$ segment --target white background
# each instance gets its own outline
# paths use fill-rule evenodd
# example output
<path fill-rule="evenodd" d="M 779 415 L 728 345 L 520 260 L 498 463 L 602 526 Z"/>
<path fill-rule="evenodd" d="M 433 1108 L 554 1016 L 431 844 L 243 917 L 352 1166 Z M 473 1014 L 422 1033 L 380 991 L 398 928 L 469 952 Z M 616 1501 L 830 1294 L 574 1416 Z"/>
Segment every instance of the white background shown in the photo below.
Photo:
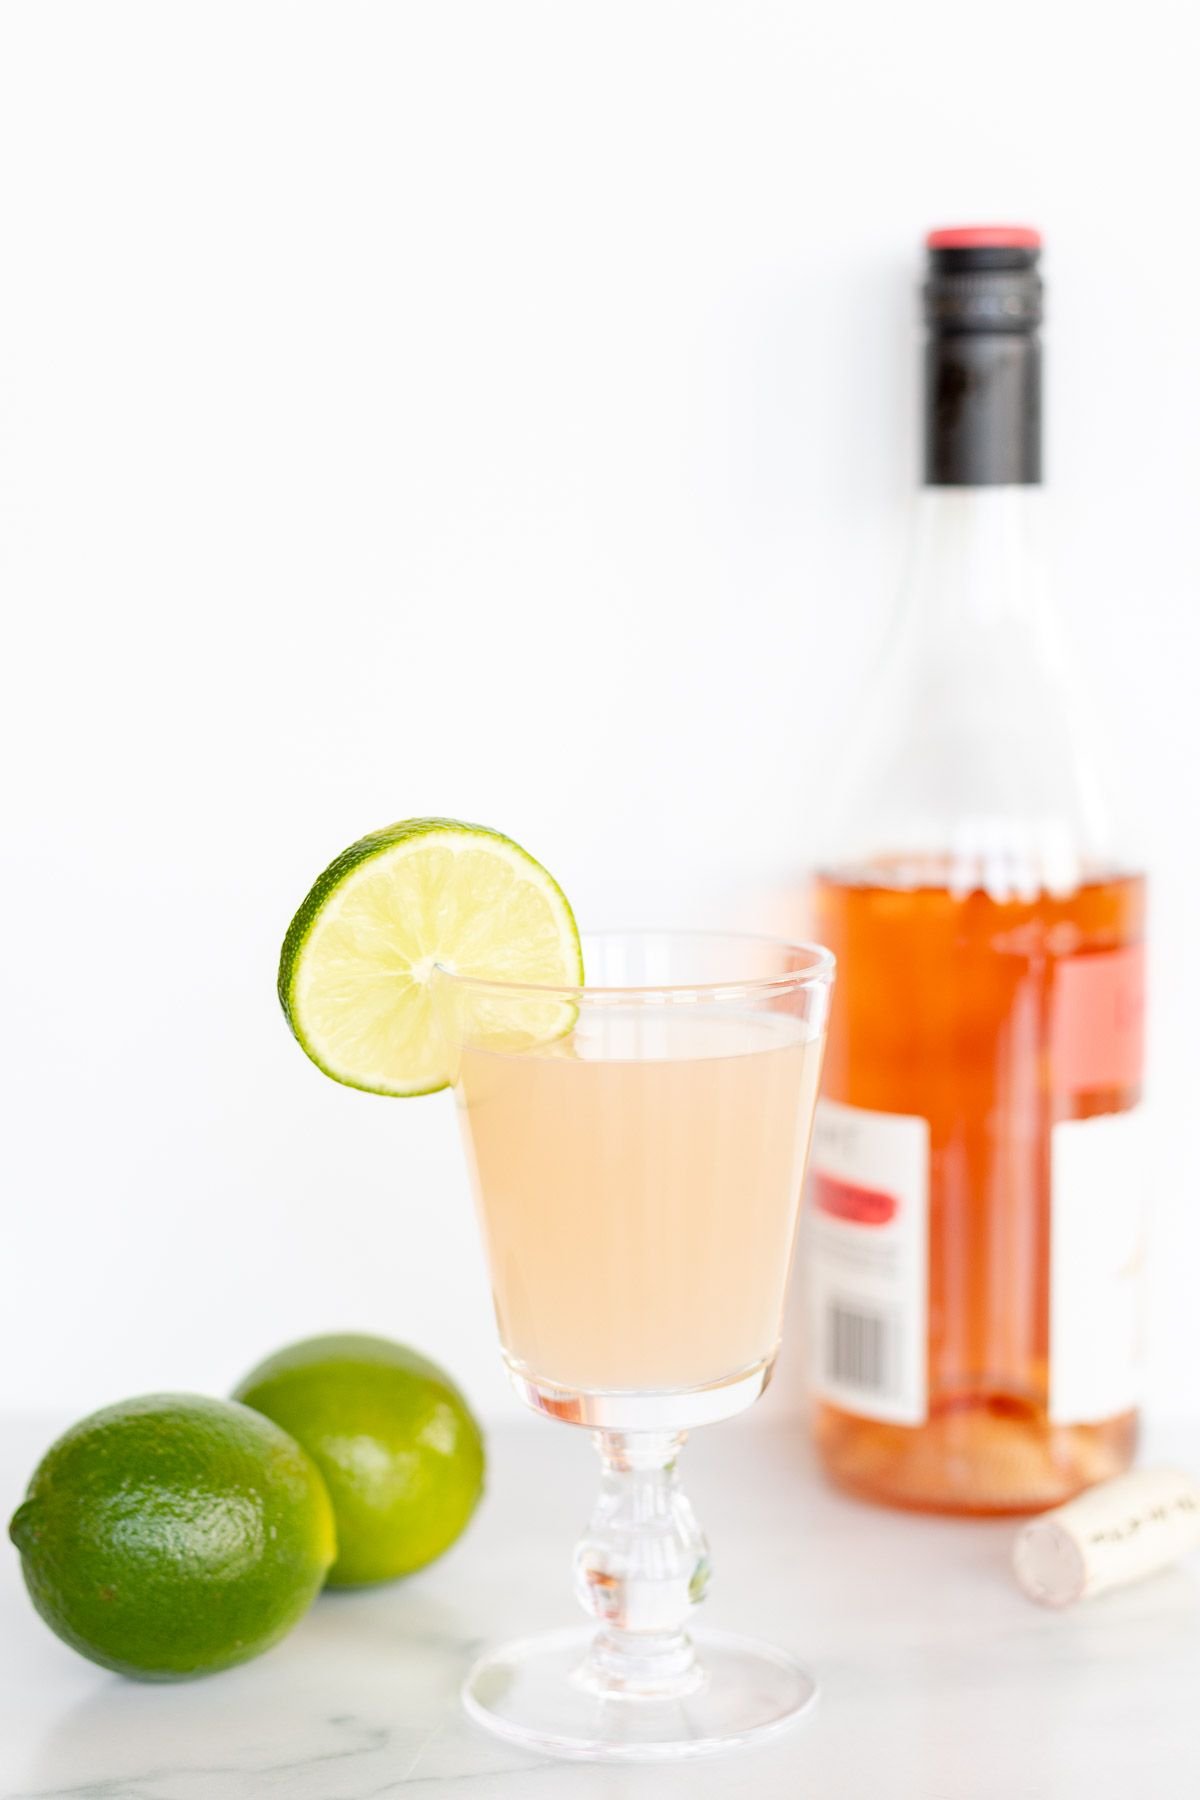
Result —
<path fill-rule="evenodd" d="M 655 0 L 379 4 L 9 4 L 0 13 L 0 577 L 3 595 L 3 1247 L 0 1403 L 78 1409 L 153 1387 L 224 1389 L 262 1352 L 317 1328 L 376 1328 L 447 1362 L 483 1410 L 507 1407 L 450 1101 L 382 1102 L 324 1081 L 289 1040 L 272 991 L 279 938 L 313 875 L 351 838 L 395 818 L 433 810 L 498 824 L 551 864 L 586 922 L 678 922 L 728 916 L 803 863 L 817 796 L 854 724 L 860 669 L 894 595 L 915 458 L 915 287 L 923 229 L 960 218 L 1030 218 L 1047 232 L 1049 466 L 1058 501 L 1062 607 L 1135 803 L 1154 887 L 1152 1397 L 1160 1414 L 1195 1407 L 1199 1248 L 1195 914 L 1200 884 L 1197 499 L 1200 344 L 1193 8 L 1146 0 L 1119 30 L 1064 0 L 815 5 Z"/>

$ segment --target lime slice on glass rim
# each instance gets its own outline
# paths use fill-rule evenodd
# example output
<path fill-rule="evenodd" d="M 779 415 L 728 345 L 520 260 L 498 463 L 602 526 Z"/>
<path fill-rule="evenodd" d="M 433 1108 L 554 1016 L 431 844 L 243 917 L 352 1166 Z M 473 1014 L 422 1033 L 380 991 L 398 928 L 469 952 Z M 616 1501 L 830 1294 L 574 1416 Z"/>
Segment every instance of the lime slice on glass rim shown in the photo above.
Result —
<path fill-rule="evenodd" d="M 567 899 L 547 871 L 512 840 L 488 828 L 440 818 L 417 818 L 370 833 L 341 853 L 317 879 L 291 922 L 281 951 L 278 994 L 292 1032 L 309 1057 L 333 1080 L 373 1093 L 404 1097 L 439 1091 L 453 1079 L 453 1052 L 438 1025 L 431 986 L 435 965 L 488 981 L 574 987 L 584 979 L 579 934 Z M 561 1036 L 573 1025 L 577 1008 L 553 995 L 515 1005 L 465 991 L 473 1035 L 498 1048 Z"/>

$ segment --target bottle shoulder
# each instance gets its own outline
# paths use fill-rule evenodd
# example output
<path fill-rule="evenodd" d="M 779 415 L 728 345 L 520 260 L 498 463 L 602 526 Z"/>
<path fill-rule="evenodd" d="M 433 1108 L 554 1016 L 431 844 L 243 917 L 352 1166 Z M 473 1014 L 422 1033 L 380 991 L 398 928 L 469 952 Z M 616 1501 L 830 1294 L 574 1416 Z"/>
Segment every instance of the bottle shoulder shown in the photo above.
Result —
<path fill-rule="evenodd" d="M 875 662 L 847 698 L 845 743 L 818 858 L 828 867 L 939 868 L 938 884 L 1002 894 L 1069 891 L 1094 876 L 1133 865 L 1109 807 L 1097 733 L 1055 616 L 1043 549 L 1042 509 L 1037 490 L 923 495 L 903 603 Z"/>

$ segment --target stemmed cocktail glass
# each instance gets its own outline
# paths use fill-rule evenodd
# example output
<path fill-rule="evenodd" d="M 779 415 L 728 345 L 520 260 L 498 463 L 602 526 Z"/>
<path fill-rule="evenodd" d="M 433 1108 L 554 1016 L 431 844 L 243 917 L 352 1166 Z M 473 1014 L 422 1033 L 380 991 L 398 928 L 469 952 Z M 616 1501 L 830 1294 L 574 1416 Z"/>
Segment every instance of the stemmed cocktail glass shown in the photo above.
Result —
<path fill-rule="evenodd" d="M 456 1067 L 455 1086 L 489 1263 L 503 1356 L 517 1391 L 535 1411 L 593 1431 L 602 1462 L 601 1496 L 576 1553 L 576 1592 L 594 1625 L 502 1646 L 476 1663 L 463 1693 L 470 1714 L 499 1734 L 559 1755 L 587 1758 L 672 1758 L 714 1751 L 782 1727 L 812 1701 L 814 1682 L 784 1651 L 724 1634 L 688 1632 L 687 1619 L 708 1583 L 708 1548 L 676 1477 L 676 1459 L 689 1429 L 737 1414 L 763 1392 L 776 1356 L 819 1073 L 834 961 L 824 949 L 729 934 L 648 932 L 584 937 L 585 987 L 517 986 L 435 971 L 435 1006 Z"/>

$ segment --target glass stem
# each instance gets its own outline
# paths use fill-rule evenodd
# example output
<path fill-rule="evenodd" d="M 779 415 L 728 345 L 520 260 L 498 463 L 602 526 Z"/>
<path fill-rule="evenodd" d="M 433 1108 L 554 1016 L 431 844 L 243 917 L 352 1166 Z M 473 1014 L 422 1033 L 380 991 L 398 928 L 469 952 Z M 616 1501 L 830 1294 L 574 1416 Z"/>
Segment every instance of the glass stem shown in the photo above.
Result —
<path fill-rule="evenodd" d="M 705 1679 L 685 1627 L 690 1611 L 705 1595 L 710 1567 L 706 1540 L 679 1485 L 675 1462 L 687 1433 L 598 1431 L 594 1436 L 602 1464 L 600 1495 L 575 1557 L 576 1589 L 580 1603 L 601 1625 L 576 1680 L 604 1697 L 678 1698 L 697 1689 Z"/>

